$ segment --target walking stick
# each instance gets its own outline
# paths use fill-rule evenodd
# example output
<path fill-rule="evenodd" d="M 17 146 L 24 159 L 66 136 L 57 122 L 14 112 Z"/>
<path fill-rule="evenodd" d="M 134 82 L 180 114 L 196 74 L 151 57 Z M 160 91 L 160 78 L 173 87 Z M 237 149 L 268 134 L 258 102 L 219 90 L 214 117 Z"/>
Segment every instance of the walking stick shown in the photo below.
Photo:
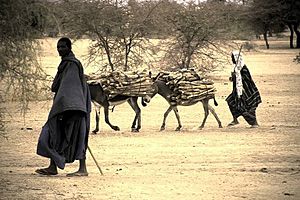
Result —
<path fill-rule="evenodd" d="M 101 174 L 102 176 L 103 174 L 103 173 L 99 165 L 92 152 L 89 146 L 87 146 L 90 153 L 93 159 Z"/>
<path fill-rule="evenodd" d="M 240 46 L 242 47 L 240 47 L 237 59 L 234 69 L 234 72 L 237 66 L 238 62 L 238 61 L 240 57 L 241 51 L 242 51 L 243 45 Z"/>

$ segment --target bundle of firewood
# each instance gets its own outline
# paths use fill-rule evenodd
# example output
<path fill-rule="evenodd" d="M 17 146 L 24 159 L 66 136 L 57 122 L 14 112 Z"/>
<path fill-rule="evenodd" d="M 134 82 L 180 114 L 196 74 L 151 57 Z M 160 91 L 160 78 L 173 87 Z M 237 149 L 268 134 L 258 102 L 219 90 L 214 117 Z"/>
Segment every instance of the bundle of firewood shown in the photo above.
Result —
<path fill-rule="evenodd" d="M 98 84 L 100 83 L 103 88 L 104 92 L 110 96 L 108 97 L 112 97 L 119 94 L 131 96 L 137 96 L 141 97 L 152 94 L 154 89 L 153 87 L 153 83 L 147 72 L 145 71 L 140 72 L 136 71 L 126 72 L 114 71 L 112 72 L 105 73 L 99 74 L 94 74 L 88 75 L 88 83 L 91 84 Z"/>
<path fill-rule="evenodd" d="M 171 103 L 174 104 L 182 105 L 195 103 L 202 100 L 206 98 L 212 98 L 216 92 L 216 88 L 214 87 L 214 83 L 212 80 L 201 77 L 197 72 L 192 69 L 186 70 L 188 69 L 184 69 L 176 72 L 160 72 L 158 79 L 164 81 L 169 87 L 173 91 L 171 97 Z"/>

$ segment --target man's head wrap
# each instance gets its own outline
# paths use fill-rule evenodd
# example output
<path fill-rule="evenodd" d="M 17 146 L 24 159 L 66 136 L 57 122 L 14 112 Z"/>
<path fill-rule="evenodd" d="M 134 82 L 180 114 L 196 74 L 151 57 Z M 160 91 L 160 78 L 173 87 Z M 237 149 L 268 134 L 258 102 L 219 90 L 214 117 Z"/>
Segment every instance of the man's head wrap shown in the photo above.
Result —
<path fill-rule="evenodd" d="M 58 42 L 62 42 L 61 41 L 65 42 L 67 47 L 71 50 L 72 48 L 71 40 L 70 39 L 66 37 L 63 37 L 59 39 Z"/>
<path fill-rule="evenodd" d="M 232 56 L 232 60 L 234 64 L 235 65 L 241 69 L 244 65 L 244 63 L 242 53 L 236 50 L 234 50 L 233 52 L 232 50 L 231 58 Z"/>

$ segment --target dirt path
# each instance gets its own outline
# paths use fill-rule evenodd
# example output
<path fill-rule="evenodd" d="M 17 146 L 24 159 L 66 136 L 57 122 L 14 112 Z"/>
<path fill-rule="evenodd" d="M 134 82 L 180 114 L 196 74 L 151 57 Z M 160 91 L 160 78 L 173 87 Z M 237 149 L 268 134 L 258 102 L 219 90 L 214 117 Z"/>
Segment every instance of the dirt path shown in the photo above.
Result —
<path fill-rule="evenodd" d="M 9 140 L 1 143 L 1 179 L 0 190 L 2 194 L 0 199 L 299 199 L 300 158 L 299 153 L 299 128 L 287 127 L 262 127 L 256 130 L 242 127 L 219 129 L 213 128 L 203 131 L 186 131 L 179 133 L 171 131 L 163 133 L 152 130 L 138 134 L 133 134 L 129 132 L 116 133 L 109 133 L 91 136 L 90 145 L 104 172 L 104 176 L 100 175 L 89 154 L 88 157 L 88 167 L 90 176 L 83 178 L 67 178 L 65 174 L 74 171 L 77 167 L 77 163 L 68 165 L 65 171 L 61 171 L 58 177 L 43 177 L 33 173 L 34 169 L 48 164 L 46 160 L 35 156 L 36 141 L 38 136 L 37 131 L 29 132 L 22 131 L 11 134 Z"/>
<path fill-rule="evenodd" d="M 157 95 L 148 106 L 142 109 L 142 129 L 140 133 L 130 133 L 130 126 L 134 114 L 129 105 L 123 104 L 117 107 L 110 117 L 112 122 L 120 126 L 121 132 L 114 132 L 101 120 L 101 133 L 90 136 L 90 145 L 105 175 L 101 176 L 89 153 L 87 160 L 89 176 L 82 178 L 67 178 L 66 174 L 77 169 L 78 162 L 68 165 L 64 171 L 60 170 L 58 176 L 52 177 L 45 177 L 35 174 L 34 169 L 48 165 L 48 160 L 35 155 L 37 141 L 41 127 L 47 118 L 50 102 L 37 102 L 32 104 L 30 112 L 26 119 L 26 127 L 33 130 L 21 130 L 25 123 L 16 113 L 16 104 L 1 105 L 14 117 L 7 117 L 7 139 L 0 138 L 0 199 L 145 199 L 250 199 L 295 200 L 300 199 L 300 105 L 299 101 L 300 93 L 300 66 L 291 61 L 296 52 L 295 50 L 276 49 L 268 51 L 251 52 L 246 54 L 246 61 L 262 95 L 263 102 L 258 109 L 258 119 L 261 127 L 257 129 L 251 129 L 242 118 L 238 127 L 219 129 L 212 115 L 208 117 L 206 127 L 202 130 L 197 129 L 203 117 L 202 104 L 189 107 L 180 107 L 179 110 L 184 128 L 181 132 L 174 132 L 177 125 L 174 114 L 170 114 L 165 132 L 158 132 L 161 123 L 163 114 L 167 107 L 167 103 Z M 223 72 L 216 75 L 217 99 L 219 106 L 215 108 L 224 126 L 230 121 L 231 117 L 225 99 L 231 89 L 227 74 L 229 67 Z M 94 120 L 90 125 L 94 128 Z"/>

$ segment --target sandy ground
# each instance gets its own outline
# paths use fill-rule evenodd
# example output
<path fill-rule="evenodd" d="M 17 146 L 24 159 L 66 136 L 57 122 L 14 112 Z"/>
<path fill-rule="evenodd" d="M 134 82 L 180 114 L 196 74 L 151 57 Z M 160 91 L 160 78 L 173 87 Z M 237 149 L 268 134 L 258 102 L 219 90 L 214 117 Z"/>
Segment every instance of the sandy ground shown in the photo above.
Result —
<path fill-rule="evenodd" d="M 101 133 L 90 136 L 89 144 L 103 171 L 103 177 L 99 172 L 90 154 L 87 155 L 88 177 L 68 178 L 65 174 L 77 170 L 78 162 L 66 166 L 65 170 L 59 170 L 59 175 L 52 177 L 45 177 L 34 173 L 35 169 L 48 166 L 48 160 L 36 155 L 36 146 L 41 127 L 46 120 L 52 102 L 33 102 L 24 122 L 17 112 L 17 104 L 13 103 L 0 105 L 6 107 L 7 125 L 6 133 L 7 139 L 0 137 L 0 199 L 149 199 L 252 199 L 293 200 L 300 199 L 300 105 L 299 101 L 300 93 L 300 65 L 291 61 L 300 50 L 289 50 L 286 41 L 273 41 L 270 50 L 264 50 L 262 46 L 258 46 L 258 51 L 252 52 L 245 52 L 245 60 L 261 93 L 263 100 L 257 111 L 258 119 L 261 126 L 256 129 L 250 129 L 244 120 L 240 118 L 240 125 L 228 129 L 226 125 L 231 121 L 231 116 L 225 101 L 226 96 L 231 92 L 231 85 L 227 78 L 231 66 L 214 75 L 216 86 L 218 90 L 217 99 L 219 106 L 215 108 L 225 128 L 220 129 L 212 115 L 209 116 L 205 128 L 201 130 L 197 129 L 203 119 L 203 111 L 201 103 L 188 107 L 179 107 L 183 128 L 182 132 L 174 132 L 177 124 L 174 114 L 170 114 L 165 132 L 159 131 L 163 116 L 168 104 L 160 96 L 156 96 L 147 107 L 142 108 L 142 130 L 138 133 L 131 133 L 130 129 L 134 114 L 128 104 L 119 105 L 110 116 L 112 123 L 120 126 L 121 131 L 117 132 L 112 131 L 101 118 Z M 42 60 L 45 66 L 54 66 L 51 73 L 55 73 L 56 67 L 59 60 L 55 51 L 55 42 L 50 41 L 51 46 L 43 52 Z M 74 50 L 76 54 L 80 55 L 79 51 L 80 43 Z M 95 123 L 93 119 L 90 126 L 94 127 Z"/>

